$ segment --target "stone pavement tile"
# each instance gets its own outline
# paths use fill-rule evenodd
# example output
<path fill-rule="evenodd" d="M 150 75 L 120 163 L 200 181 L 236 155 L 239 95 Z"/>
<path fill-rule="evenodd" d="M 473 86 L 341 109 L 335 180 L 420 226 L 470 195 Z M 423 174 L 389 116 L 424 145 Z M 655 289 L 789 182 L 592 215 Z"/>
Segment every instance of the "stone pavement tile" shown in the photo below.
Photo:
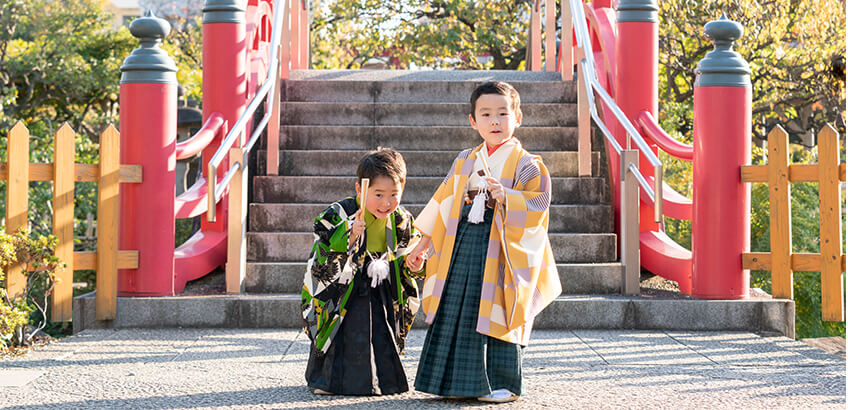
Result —
<path fill-rule="evenodd" d="M 835 353 L 831 353 L 804 342 L 784 337 L 765 338 L 777 345 L 789 350 L 805 356 L 816 361 L 839 364 L 845 365 L 845 358 Z M 837 340 L 842 338 L 833 338 Z M 843 347 L 843 355 L 844 353 L 844 345 Z"/>
<path fill-rule="evenodd" d="M 819 366 L 826 363 L 799 352 L 803 351 L 794 342 L 790 343 L 782 342 L 781 339 L 791 340 L 784 338 L 765 338 L 749 332 L 702 332 L 668 331 L 666 334 L 714 362 L 722 365 L 745 366 Z"/>
<path fill-rule="evenodd" d="M 525 371 L 536 368 L 542 369 L 547 368 L 554 368 L 562 370 L 578 367 L 596 366 L 605 364 L 602 357 L 572 331 L 556 331 L 547 330 L 543 331 L 533 331 L 529 344 L 525 349 L 523 362 Z"/>
<path fill-rule="evenodd" d="M 310 348 L 310 340 L 303 332 L 299 332 L 285 353 L 281 360 L 281 364 L 286 370 L 286 382 L 293 382 L 298 379 L 301 383 L 305 383 L 304 378 L 305 370 Z"/>
<path fill-rule="evenodd" d="M 30 367 L 38 365 L 41 361 L 57 360 L 61 360 L 75 353 L 83 351 L 91 347 L 99 346 L 103 341 L 116 336 L 118 330 L 106 329 L 93 329 L 83 331 L 76 335 L 64 338 L 58 343 L 51 343 L 45 346 L 40 347 L 31 351 L 25 356 L 19 356 L 6 358 L 0 361 L 0 369 L 9 366 L 13 367 L 17 366 Z"/>
<path fill-rule="evenodd" d="M 31 370 L 16 368 L 7 368 L 3 369 L 0 369 L 0 387 L 20 387 L 25 385 L 41 376 L 45 372 L 41 371 Z"/>
<path fill-rule="evenodd" d="M 184 329 L 186 337 L 164 332 L 126 330 L 121 337 L 132 345 L 141 338 L 160 338 L 150 341 L 155 346 L 171 346 L 175 360 L 137 360 L 146 350 L 135 346 L 139 356 L 105 365 L 95 356 L 85 364 L 46 367 L 42 376 L 20 388 L 0 388 L 0 406 L 27 409 L 58 408 L 68 409 L 87 408 L 343 408 L 364 409 L 409 408 L 441 409 L 445 408 L 550 409 L 589 408 L 774 408 L 845 408 L 845 366 L 767 366 L 699 365 L 676 357 L 674 363 L 666 364 L 669 344 L 664 332 L 632 332 L 536 331 L 526 352 L 524 369 L 526 394 L 517 402 L 504 405 L 483 405 L 474 400 L 449 400 L 414 391 L 392 396 L 365 397 L 315 396 L 307 388 L 303 377 L 309 349 L 308 338 L 301 332 L 288 329 L 248 330 L 211 329 L 199 336 L 196 330 Z M 407 353 L 401 358 L 411 387 L 425 335 L 424 330 L 415 330 L 409 335 Z M 617 350 L 603 344 L 616 339 L 629 346 L 620 365 L 600 358 L 605 354 L 613 358 Z M 657 359 L 635 356 L 627 352 L 639 348 L 653 352 Z M 104 349 L 93 349 L 107 358 L 110 353 Z M 180 341 L 177 346 L 163 339 L 169 337 Z M 246 348 L 239 350 L 235 341 L 243 342 Z"/>
<path fill-rule="evenodd" d="M 63 357 L 59 360 L 64 366 L 81 365 L 85 366 L 102 365 L 123 365 L 142 362 L 166 362 L 171 360 L 197 341 L 204 335 L 214 330 L 209 329 L 120 329 L 111 337 L 93 345 L 88 348 Z"/>
<path fill-rule="evenodd" d="M 195 365 L 209 362 L 215 364 L 234 362 L 263 363 L 275 363 L 280 362 L 300 331 L 295 329 L 222 329 L 222 330 L 203 336 L 195 343 L 188 347 L 172 360 L 178 362 L 191 363 Z"/>
<path fill-rule="evenodd" d="M 723 391 L 727 394 L 736 397 L 739 403 L 760 403 L 764 407 L 826 408 L 824 407 L 845 408 L 845 372 L 824 368 L 798 367 L 741 367 L 733 366 L 706 370 L 701 374 L 710 381 L 702 386 L 695 384 L 682 387 L 688 394 L 699 395 L 717 396 Z"/>
<path fill-rule="evenodd" d="M 296 332 L 289 330 L 247 331 L 235 330 L 184 330 L 182 337 L 171 330 L 129 330 L 120 338 L 126 346 L 121 347 L 109 342 L 86 353 L 91 360 L 80 360 L 64 363 L 65 367 L 60 370 L 55 366 L 41 382 L 18 390 L 15 400 L 3 400 L 4 392 L 0 392 L 0 403 L 6 402 L 39 404 L 60 403 L 67 408 L 155 407 L 170 408 L 170 396 L 187 404 L 213 405 L 221 400 L 222 392 L 232 391 L 235 397 L 255 392 L 266 392 L 277 389 L 281 375 L 273 376 L 281 371 L 280 358 Z M 196 345 L 198 351 L 209 348 L 208 356 L 220 355 L 219 346 L 239 347 L 238 343 L 226 343 L 227 339 L 243 342 L 242 349 L 232 349 L 222 354 L 239 356 L 240 361 L 208 360 L 201 354 L 189 350 Z M 98 355 L 110 359 L 116 357 L 108 349 L 117 349 L 118 361 L 94 357 Z M 161 352 L 166 352 L 171 360 L 161 360 Z M 264 354 L 266 363 L 255 361 Z M 187 353 L 186 361 L 177 360 Z M 209 338 L 199 337 L 208 333 Z"/>
<path fill-rule="evenodd" d="M 95 343 L 91 343 L 82 349 L 65 353 L 53 359 L 29 362 L 32 368 L 45 369 L 50 371 L 42 380 L 49 381 L 54 375 L 61 380 L 67 374 L 72 374 L 81 380 L 89 380 L 89 385 L 100 387 L 117 381 L 123 382 L 124 375 L 142 372 L 147 363 L 169 363 L 189 346 L 198 340 L 200 336 L 214 330 L 206 329 L 121 329 Z M 46 384 L 45 389 L 60 389 L 70 384 L 60 382 L 56 385 Z M 75 336 L 70 338 L 73 343 Z"/>
<path fill-rule="evenodd" d="M 574 334 L 602 358 L 605 363 L 613 365 L 710 365 L 715 364 L 706 357 L 678 342 L 662 332 L 655 331 L 585 330 L 575 330 Z"/>
<path fill-rule="evenodd" d="M 649 365 L 611 364 L 607 365 L 568 369 L 552 368 L 548 371 L 527 370 L 526 382 L 531 388 L 526 402 L 535 403 L 541 395 L 557 398 L 564 408 L 788 408 L 845 408 L 845 373 L 841 367 L 812 367 L 776 368 L 771 366 L 755 367 L 739 367 L 714 364 L 710 365 L 689 364 Z M 538 391 L 533 391 L 532 386 L 544 386 Z"/>

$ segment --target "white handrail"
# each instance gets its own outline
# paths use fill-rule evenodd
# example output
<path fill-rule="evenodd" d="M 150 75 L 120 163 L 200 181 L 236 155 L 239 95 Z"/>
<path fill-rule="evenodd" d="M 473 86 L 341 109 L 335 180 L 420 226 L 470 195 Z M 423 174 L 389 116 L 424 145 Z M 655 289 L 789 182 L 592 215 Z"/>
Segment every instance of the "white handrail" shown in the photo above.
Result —
<path fill-rule="evenodd" d="M 580 63 L 584 76 L 584 86 L 587 91 L 591 117 L 613 147 L 617 154 L 621 154 L 623 149 L 600 119 L 591 95 L 598 95 L 602 101 L 611 111 L 617 120 L 624 128 L 627 133 L 627 148 L 629 149 L 631 138 L 635 143 L 642 153 L 654 168 L 654 186 L 651 190 L 641 173 L 636 178 L 649 194 L 654 203 L 654 222 L 661 222 L 662 214 L 662 163 L 653 152 L 632 123 L 617 105 L 614 100 L 601 85 L 596 72 L 593 53 L 587 27 L 583 0 L 568 0 L 577 44 L 583 51 Z"/>
<path fill-rule="evenodd" d="M 645 189 L 651 200 L 654 201 L 655 197 L 654 192 L 647 181 L 638 169 L 637 165 L 631 163 L 628 167 L 629 171 L 632 172 L 641 187 Z"/>
<path fill-rule="evenodd" d="M 272 114 L 273 99 L 278 97 L 275 92 L 276 76 L 279 72 L 280 59 L 278 55 L 279 45 L 282 35 L 284 16 L 288 17 L 288 7 L 281 9 L 280 5 L 291 0 L 276 0 L 273 7 L 274 17 L 270 46 L 270 51 L 268 71 L 265 81 L 242 114 L 228 133 L 208 164 L 208 204 L 207 219 L 210 223 L 216 220 L 215 210 L 216 204 L 223 192 L 223 187 L 218 194 L 217 169 L 238 137 L 243 134 L 246 125 L 264 99 L 266 99 L 265 114 L 255 128 L 248 142 L 242 146 L 245 148 L 244 155 L 247 155 L 261 135 Z M 245 169 L 244 160 L 234 164 L 226 174 L 231 176 L 221 181 L 223 185 L 231 179 L 235 168 Z"/>

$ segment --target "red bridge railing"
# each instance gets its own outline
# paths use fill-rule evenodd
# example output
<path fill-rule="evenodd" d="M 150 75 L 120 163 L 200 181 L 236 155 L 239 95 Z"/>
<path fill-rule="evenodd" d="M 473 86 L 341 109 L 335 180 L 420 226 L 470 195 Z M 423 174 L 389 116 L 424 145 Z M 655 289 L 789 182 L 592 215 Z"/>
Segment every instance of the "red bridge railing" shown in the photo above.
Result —
<path fill-rule="evenodd" d="M 186 141 L 176 144 L 176 83 L 174 62 L 157 46 L 169 30 L 167 23 L 151 15 L 135 20 L 130 28 L 143 45 L 124 61 L 121 91 L 121 134 L 125 162 L 142 166 L 145 177 L 144 183 L 122 188 L 121 246 L 139 250 L 139 263 L 137 269 L 123 269 L 118 273 L 118 296 L 162 296 L 180 293 L 187 282 L 205 275 L 219 266 L 228 266 L 227 289 L 232 292 L 240 292 L 244 269 L 244 228 L 246 216 L 246 158 L 267 128 L 270 156 L 277 154 L 279 142 L 279 92 L 281 79 L 286 78 L 290 69 L 305 67 L 308 62 L 308 10 L 304 1 L 278 0 L 249 0 L 246 5 L 239 1 L 218 0 L 205 3 L 203 23 L 203 128 Z M 174 198 L 174 164 L 177 159 L 190 157 L 202 152 L 203 176 L 186 192 Z M 175 219 L 194 217 L 205 213 L 200 230 L 175 250 L 173 244 Z M 255 124 L 252 116 L 264 102 L 265 115 Z M 268 167 L 276 174 L 276 158 L 269 158 Z"/>

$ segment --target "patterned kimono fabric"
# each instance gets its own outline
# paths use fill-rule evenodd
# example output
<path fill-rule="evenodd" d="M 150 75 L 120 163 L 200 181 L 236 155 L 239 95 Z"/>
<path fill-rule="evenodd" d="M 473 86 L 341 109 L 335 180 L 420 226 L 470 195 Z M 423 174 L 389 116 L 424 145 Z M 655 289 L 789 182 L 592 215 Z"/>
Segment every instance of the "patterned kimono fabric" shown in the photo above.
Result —
<path fill-rule="evenodd" d="M 305 377 L 309 387 L 346 395 L 368 395 L 395 394 L 408 391 L 407 379 L 399 357 L 404 341 L 418 306 L 417 288 L 404 264 L 404 254 L 415 234 L 411 226 L 412 216 L 401 207 L 387 219 L 381 249 L 374 249 L 372 240 L 368 250 L 375 257 L 381 257 L 390 249 L 387 259 L 390 266 L 389 278 L 373 288 L 366 271 L 371 259 L 365 251 L 369 235 L 374 236 L 375 229 L 381 229 L 380 222 L 366 212 L 366 223 L 378 223 L 367 228 L 361 241 L 348 253 L 349 226 L 358 207 L 355 198 L 348 198 L 332 205 L 315 220 L 315 242 L 305 277 L 302 297 L 304 317 L 307 333 L 312 341 Z"/>
<path fill-rule="evenodd" d="M 528 343 L 533 319 L 561 290 L 547 236 L 547 213 L 550 200 L 550 180 L 542 161 L 523 150 L 519 142 L 513 138 L 489 156 L 481 146 L 460 153 L 447 177 L 416 221 L 416 227 L 433 238 L 433 255 L 428 262 L 423 292 L 426 321 L 431 324 L 422 352 L 415 383 L 416 390 L 443 396 L 481 397 L 499 389 L 506 389 L 518 395 L 523 394 L 522 369 L 523 346 Z M 478 155 L 487 155 L 491 173 L 507 188 L 507 206 L 499 211 L 487 208 L 482 224 L 473 224 L 466 221 L 471 207 L 465 200 L 467 190 L 476 188 L 481 162 L 476 160 Z M 502 243 L 510 244 L 509 255 L 502 251 Z M 522 244 L 522 238 L 531 238 L 531 245 Z"/>
<path fill-rule="evenodd" d="M 472 224 L 466 221 L 472 205 L 464 205 L 459 223 L 452 264 L 442 296 L 441 307 L 426 337 L 415 381 L 416 390 L 443 396 L 460 396 L 477 397 L 484 396 L 498 389 L 506 389 L 518 395 L 523 393 L 521 366 L 523 354 L 523 346 L 502 341 L 480 333 L 475 330 L 478 314 L 488 240 L 493 218 L 493 211 L 487 208 L 482 224 Z"/>

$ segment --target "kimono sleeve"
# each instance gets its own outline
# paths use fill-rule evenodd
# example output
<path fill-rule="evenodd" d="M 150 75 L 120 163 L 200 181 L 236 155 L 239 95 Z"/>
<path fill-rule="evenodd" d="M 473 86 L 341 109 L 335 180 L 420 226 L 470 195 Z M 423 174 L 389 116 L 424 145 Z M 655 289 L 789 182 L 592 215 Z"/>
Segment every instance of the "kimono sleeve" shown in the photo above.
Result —
<path fill-rule="evenodd" d="M 334 204 L 323 212 L 314 220 L 313 229 L 315 238 L 310 259 L 311 273 L 314 278 L 324 283 L 328 283 L 338 279 L 348 255 L 348 242 L 349 232 L 347 219 L 339 215 L 340 207 Z"/>
<path fill-rule="evenodd" d="M 398 259 L 404 275 L 415 277 L 423 276 L 421 274 L 411 272 L 405 265 L 405 259 L 408 254 L 418 243 L 421 239 L 421 234 L 414 226 L 414 218 L 409 212 L 404 209 L 399 214 L 400 220 L 396 227 L 397 243 L 397 248 L 395 252 L 395 258 Z"/>
<path fill-rule="evenodd" d="M 453 178 L 457 171 L 457 164 L 460 158 L 458 156 L 454 161 L 445 178 L 439 186 L 434 194 L 415 220 L 414 227 L 422 234 L 431 237 L 438 217 L 440 212 L 440 204 L 443 199 L 453 194 L 454 186 L 448 183 L 453 181 Z"/>
<path fill-rule="evenodd" d="M 414 218 L 409 212 L 404 209 L 400 213 L 399 221 L 396 228 L 397 244 L 396 256 L 399 258 L 406 255 L 418 242 L 421 236 L 420 232 L 414 227 Z"/>
<path fill-rule="evenodd" d="M 524 157 L 517 168 L 517 177 L 513 188 L 505 188 L 506 198 L 506 227 L 521 230 L 540 228 L 547 230 L 548 215 L 551 199 L 551 179 L 546 167 L 540 157 Z"/>
<path fill-rule="evenodd" d="M 506 212 L 502 227 L 508 273 L 505 278 L 506 287 L 505 296 L 507 327 L 512 330 L 522 326 L 533 318 L 561 292 L 561 286 L 548 237 L 549 210 L 551 198 L 551 181 L 547 169 L 539 157 L 527 156 L 520 161 L 516 171 L 517 179 L 512 189 L 506 189 Z"/>

